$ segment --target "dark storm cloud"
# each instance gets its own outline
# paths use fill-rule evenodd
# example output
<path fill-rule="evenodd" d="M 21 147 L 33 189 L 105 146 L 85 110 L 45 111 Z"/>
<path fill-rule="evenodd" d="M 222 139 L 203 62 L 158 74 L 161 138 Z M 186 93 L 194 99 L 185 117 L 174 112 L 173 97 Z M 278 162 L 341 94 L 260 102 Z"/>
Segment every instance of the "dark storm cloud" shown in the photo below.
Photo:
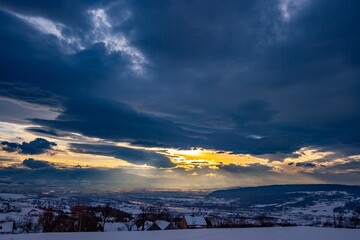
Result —
<path fill-rule="evenodd" d="M 339 170 L 341 171 L 345 170 L 356 171 L 360 172 L 360 161 L 352 160 L 348 160 L 347 162 L 336 164 L 325 168 L 324 170 L 331 171 L 335 171 Z"/>
<path fill-rule="evenodd" d="M 28 142 L 24 142 L 20 143 L 4 141 L 1 142 L 0 145 L 2 151 L 11 152 L 16 152 L 22 154 L 26 154 L 33 155 L 47 153 L 53 153 L 54 149 L 52 148 L 58 145 L 54 142 L 50 142 L 45 139 L 41 138 L 37 138 L 32 141 Z"/>
<path fill-rule="evenodd" d="M 8 152 L 16 152 L 20 151 L 20 144 L 16 143 L 9 142 L 5 141 L 2 141 L 1 144 L 1 150 Z"/>
<path fill-rule="evenodd" d="M 27 131 L 37 134 L 42 135 L 46 135 L 56 137 L 62 135 L 60 134 L 56 131 L 56 130 L 44 128 L 34 127 L 30 127 L 26 128 L 26 130 Z"/>
<path fill-rule="evenodd" d="M 228 130 L 218 130 L 208 134 L 204 134 L 206 139 L 201 142 L 202 146 L 208 148 L 220 149 L 230 151 L 234 153 L 249 153 L 258 155 L 282 153 L 282 156 L 288 155 L 302 147 L 312 145 L 312 138 L 317 135 L 309 129 L 278 126 L 250 126 L 252 125 Z M 255 136 L 259 135 L 259 137 Z"/>
<path fill-rule="evenodd" d="M 235 2 L 224 4 L 211 2 L 205 6 L 197 1 L 186 5 L 181 3 L 158 6 L 150 4 L 145 8 L 141 3 L 135 6 L 134 15 L 139 15 L 133 23 L 138 32 L 138 43 L 151 56 L 167 61 L 159 66 L 166 66 L 167 71 L 162 69 L 159 74 L 168 80 L 161 87 L 170 91 L 175 81 L 177 91 L 170 97 L 166 91 L 164 98 L 172 99 L 177 107 L 166 102 L 167 110 L 182 112 L 177 105 L 186 106 L 194 112 L 200 112 L 208 117 L 202 124 L 207 125 L 215 113 L 225 121 L 221 122 L 227 125 L 232 122 L 222 114 L 230 116 L 235 123 L 245 123 L 232 130 L 238 135 L 221 132 L 213 137 L 220 140 L 210 145 L 221 146 L 221 142 L 226 142 L 228 148 L 235 150 L 265 153 L 272 151 L 288 151 L 307 145 L 327 145 L 336 141 L 359 142 L 358 110 L 359 88 L 357 79 L 359 75 L 358 64 L 350 59 L 349 49 L 359 49 L 354 39 L 359 40 L 359 34 L 355 24 L 358 15 L 350 8 L 359 6 L 354 0 L 344 5 L 339 1 L 321 1 L 314 4 L 309 2 L 302 12 L 288 22 L 282 22 L 279 10 L 275 4 L 268 10 L 261 13 L 262 7 L 260 3 Z M 150 22 L 145 20 L 160 12 L 172 12 L 171 23 L 158 26 L 157 21 L 169 16 L 161 14 Z M 245 139 L 241 140 L 243 132 L 251 132 L 269 137 L 248 143 Z M 269 13 L 269 16 L 261 16 L 273 25 L 264 28 L 262 21 L 257 20 L 257 14 L 247 15 L 245 10 L 262 14 Z M 281 28 L 284 39 L 276 40 L 275 27 Z M 259 40 L 273 37 L 272 44 L 264 44 Z M 152 30 L 155 24 L 165 34 L 158 34 Z M 165 107 L 160 101 L 153 104 L 154 108 Z M 247 104 L 255 99 L 264 105 Z M 220 22 L 226 27 L 224 31 L 216 27 Z M 152 40 L 150 46 L 147 41 L 149 34 Z M 186 91 L 186 99 L 180 96 Z M 161 56 L 163 52 L 172 57 Z M 335 16 L 340 15 L 340 23 Z M 339 82 L 346 83 L 339 87 Z M 322 8 L 320 18 L 318 12 Z M 171 29 L 173 24 L 178 27 Z M 197 11 L 201 14 L 191 14 Z M 191 44 L 186 44 L 191 38 Z M 339 112 L 338 108 L 345 110 Z M 194 122 L 198 121 L 189 117 Z"/>
<path fill-rule="evenodd" d="M 61 97 L 58 96 L 50 92 L 42 90 L 38 88 L 31 87 L 30 85 L 20 83 L 12 82 L 0 82 L 0 95 L 4 97 L 21 100 L 25 102 L 44 105 L 52 107 L 61 107 Z M 12 79 L 7 79 L 10 80 Z"/>
<path fill-rule="evenodd" d="M 36 139 L 27 143 L 28 142 L 23 142 L 20 146 L 19 144 L 20 152 L 20 153 L 25 154 L 40 154 L 44 153 L 51 152 L 54 150 L 53 147 L 58 145 L 54 142 L 50 142 L 45 139 L 41 138 L 36 138 Z"/>
<path fill-rule="evenodd" d="M 28 168 L 33 169 L 51 168 L 55 167 L 53 166 L 55 165 L 47 161 L 42 160 L 38 160 L 31 158 L 27 158 L 29 159 L 25 159 L 22 163 L 22 165 Z"/>
<path fill-rule="evenodd" d="M 280 161 L 287 158 L 297 158 L 301 156 L 301 154 L 297 153 L 285 154 L 287 153 L 278 153 L 274 154 L 265 154 L 259 155 L 260 158 L 267 159 L 270 161 L 268 162 L 279 161 Z M 292 161 L 290 165 L 292 165 L 294 164 Z"/>
<path fill-rule="evenodd" d="M 129 105 L 119 102 L 104 99 L 87 97 L 87 99 L 80 99 L 67 102 L 67 109 L 54 120 L 32 119 L 34 123 L 49 127 L 55 129 L 59 129 L 64 131 L 79 132 L 87 136 L 99 137 L 105 139 L 109 139 L 117 141 L 149 141 L 155 144 L 166 144 L 169 146 L 185 146 L 182 144 L 188 144 L 192 139 L 191 132 L 185 130 L 173 123 L 164 119 L 141 113 L 135 110 Z M 194 141 L 196 141 L 196 136 L 193 136 Z"/>
<path fill-rule="evenodd" d="M 317 165 L 315 163 L 307 162 L 299 162 L 295 164 L 296 167 L 309 168 L 315 168 Z"/>
<path fill-rule="evenodd" d="M 69 145 L 71 148 L 70 150 L 74 152 L 81 153 L 109 156 L 122 159 L 128 162 L 135 164 L 145 164 L 156 167 L 167 168 L 175 166 L 166 156 L 154 152 L 143 150 L 109 145 L 93 144 L 79 144 L 73 143 Z"/>
<path fill-rule="evenodd" d="M 262 123 L 271 121 L 271 120 L 276 112 L 270 108 L 270 107 L 267 102 L 262 101 L 258 100 L 253 100 L 240 105 L 237 110 L 232 113 L 234 116 L 234 120 L 240 124 L 241 125 L 245 123 Z"/>
<path fill-rule="evenodd" d="M 30 120 L 46 129 L 76 132 L 88 136 L 117 141 L 126 141 L 149 146 L 182 147 L 197 146 L 243 153 L 262 154 L 277 153 L 286 154 L 307 146 L 331 146 L 337 144 L 348 145 L 342 151 L 359 148 L 360 142 L 360 84 L 360 47 L 359 13 L 359 1 L 322 0 L 318 1 L 303 1 L 304 5 L 292 10 L 293 17 L 285 21 L 280 10 L 278 1 L 190 1 L 131 1 L 112 4 L 108 2 L 62 1 L 53 5 L 44 1 L 28 1 L 24 4 L 14 1 L 0 1 L 2 8 L 30 16 L 41 16 L 65 25 L 68 32 L 82 40 L 91 29 L 91 22 L 87 10 L 97 8 L 105 8 L 109 22 L 114 23 L 113 33 L 120 33 L 149 60 L 149 65 L 144 67 L 144 76 L 138 76 L 129 70 L 129 57 L 121 53 L 109 54 L 104 43 L 91 44 L 70 54 L 64 52 L 63 47 L 55 37 L 40 33 L 10 14 L 0 12 L 0 54 L 0 62 L 2 66 L 0 95 L 32 103 L 58 107 L 61 114 L 54 120 L 34 119 Z M 132 16 L 125 22 L 121 14 L 128 9 Z"/>
<path fill-rule="evenodd" d="M 358 184 L 358 180 L 360 176 L 360 161 L 353 159 L 347 159 L 343 162 L 327 166 L 323 164 L 318 164 L 315 166 L 310 165 L 309 168 L 312 172 L 299 172 L 301 174 L 312 177 L 312 178 L 330 183 L 340 183 L 354 185 Z M 304 162 L 301 167 L 307 168 L 308 164 Z"/>
<path fill-rule="evenodd" d="M 0 26 L 0 46 L 1 50 L 0 61 L 3 67 L 2 76 L 0 82 L 0 95 L 32 103 L 61 107 L 61 102 L 68 98 L 81 96 L 91 94 L 93 89 L 102 85 L 115 66 L 120 72 L 124 64 L 124 60 L 121 55 L 108 55 L 103 44 L 100 43 L 89 46 L 86 50 L 76 52 L 72 54 L 66 54 L 59 44 L 59 40 L 54 36 L 50 34 L 44 34 L 29 26 L 22 21 L 13 16 L 0 11 L 0 20 L 8 24 Z"/>
<path fill-rule="evenodd" d="M 242 173 L 247 174 L 251 173 L 260 174 L 260 175 L 265 172 L 269 172 L 273 168 L 268 166 L 260 164 L 251 164 L 246 166 L 242 166 L 235 164 L 230 164 L 226 165 L 222 165 L 220 168 L 220 169 L 233 174 L 240 174 Z"/>
<path fill-rule="evenodd" d="M 314 4 L 309 3 L 295 18 L 286 23 L 282 21 L 278 5 L 234 1 L 227 4 L 211 2 L 205 6 L 199 2 L 156 5 L 150 4 L 144 7 L 143 3 L 135 3 L 132 9 L 135 17 L 128 23 L 137 30 L 136 43 L 150 56 L 156 59 L 157 67 L 164 67 L 157 72 L 158 79 L 153 86 L 161 85 L 164 90 L 158 95 L 158 99 L 142 103 L 147 107 L 172 113 L 180 123 L 183 118 L 190 124 L 207 126 L 215 133 L 206 135 L 201 145 L 241 152 L 262 153 L 291 152 L 303 146 L 316 145 L 330 145 L 337 141 L 342 141 L 354 144 L 359 142 L 358 134 L 360 129 L 356 123 L 359 118 L 357 107 L 359 93 L 353 90 L 358 89 L 357 78 L 359 74 L 357 65 L 341 62 L 347 59 L 347 54 L 333 56 L 329 46 L 322 46 L 320 42 L 326 41 L 332 48 L 342 52 L 344 46 L 337 43 L 349 40 L 345 37 L 337 34 L 338 30 L 358 39 L 360 34 L 350 32 L 355 22 L 341 16 L 342 24 L 331 16 L 336 16 L 338 11 L 345 15 L 352 14 L 351 18 L 359 17 L 348 6 L 356 7 L 357 3 L 353 1 L 344 5 L 335 1 L 329 3 L 324 1 Z M 284 38 L 277 41 L 275 28 L 280 28 Z M 170 24 L 158 24 L 162 18 L 173 19 Z M 252 140 L 245 137 L 254 134 L 266 137 Z M 273 37 L 272 44 L 265 44 L 260 40 Z M 317 17 L 317 9 L 324 9 L 322 18 Z M 213 126 L 231 128 L 230 132 Z M 216 27 L 219 24 L 226 27 L 224 31 Z M 327 27 L 326 31 L 319 29 L 324 23 Z M 148 29 L 154 29 L 156 24 L 159 33 Z M 338 82 L 347 82 L 339 88 Z M 330 40 L 335 33 L 336 42 Z M 249 10 L 259 14 L 247 14 Z M 345 112 L 340 112 L 334 108 L 341 108 Z M 322 32 L 321 36 L 317 35 L 318 29 Z M 267 20 L 268 26 L 260 18 Z M 176 82 L 176 92 L 172 89 Z M 350 31 L 338 29 L 345 27 Z M 335 20 L 336 24 L 327 24 Z M 165 12 L 172 12 L 171 17 Z M 197 11 L 201 14 L 190 14 Z M 238 124 L 235 128 L 231 123 Z M 337 5 L 344 11 L 338 10 Z M 350 42 L 351 47 L 356 43 Z"/>

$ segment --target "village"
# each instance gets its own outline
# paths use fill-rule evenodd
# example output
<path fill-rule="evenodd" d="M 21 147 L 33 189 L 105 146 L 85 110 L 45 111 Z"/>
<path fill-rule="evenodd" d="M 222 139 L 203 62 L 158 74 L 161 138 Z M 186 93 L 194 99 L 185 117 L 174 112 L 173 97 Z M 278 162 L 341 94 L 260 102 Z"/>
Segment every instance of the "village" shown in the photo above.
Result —
<path fill-rule="evenodd" d="M 92 202 L 88 205 L 79 204 L 80 199 L 67 196 L 52 194 L 46 194 L 41 197 L 37 194 L 28 194 L 30 195 L 4 193 L 0 195 L 0 233 L 16 233 L 49 232 L 56 231 L 60 232 L 79 231 L 147 231 L 162 230 L 207 228 L 212 226 L 210 220 L 206 218 L 202 213 L 193 214 L 193 210 L 179 212 L 175 211 L 171 211 L 167 208 L 156 205 L 142 204 L 132 201 L 126 201 L 118 205 L 112 198 L 106 197 L 100 198 L 98 203 Z M 109 203 L 103 203 L 110 200 L 116 208 Z M 117 209 L 119 208 L 126 209 L 128 212 Z M 82 199 L 85 203 L 88 200 Z"/>
<path fill-rule="evenodd" d="M 162 230 L 185 229 L 197 229 L 210 227 L 212 224 L 201 215 L 181 215 L 177 214 L 176 216 L 167 209 L 160 206 L 141 206 L 136 210 L 131 213 L 120 210 L 113 207 L 108 203 L 104 204 L 100 203 L 98 204 L 94 203 L 87 205 L 77 203 L 70 207 L 72 201 L 66 198 L 61 198 L 45 197 L 39 200 L 36 195 L 29 195 L 26 197 L 21 194 L 1 194 L 0 213 L 0 234 L 19 233 L 52 232 L 101 231 L 109 232 L 118 231 L 149 231 Z"/>
<path fill-rule="evenodd" d="M 341 227 L 348 227 L 353 228 L 359 226 L 360 212 L 346 211 L 334 214 L 332 209 L 347 204 L 337 202 L 331 206 L 329 202 L 323 203 L 322 211 L 315 211 L 310 208 L 304 209 L 299 208 L 290 210 L 287 208 L 286 212 L 267 211 L 265 206 L 258 206 L 247 209 L 239 209 L 229 201 L 222 199 L 210 199 L 200 192 L 133 192 L 96 194 L 92 193 L 61 193 L 48 192 L 44 193 L 33 193 L 23 194 L 11 193 L 0 193 L 0 234 L 13 233 L 62 232 L 81 232 L 98 231 L 105 232 L 128 231 L 164 231 L 178 229 L 229 228 L 242 228 L 283 226 L 281 227 L 296 226 Z M 315 207 L 321 210 L 321 201 Z"/>

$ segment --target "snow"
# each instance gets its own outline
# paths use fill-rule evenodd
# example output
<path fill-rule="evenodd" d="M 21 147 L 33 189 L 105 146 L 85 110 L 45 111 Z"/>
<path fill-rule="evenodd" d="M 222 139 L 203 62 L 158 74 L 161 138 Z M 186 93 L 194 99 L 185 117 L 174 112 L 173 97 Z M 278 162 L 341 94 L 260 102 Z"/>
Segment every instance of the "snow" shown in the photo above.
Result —
<path fill-rule="evenodd" d="M 104 231 L 107 232 L 124 231 L 127 231 L 127 229 L 124 223 L 118 222 L 113 223 L 109 222 L 108 222 L 105 224 Z"/>
<path fill-rule="evenodd" d="M 167 227 L 169 226 L 170 222 L 161 220 L 159 220 L 155 222 L 159 227 L 162 231 L 163 230 Z"/>
<path fill-rule="evenodd" d="M 14 225 L 13 221 L 7 221 L 9 222 L 4 222 L 0 223 L 0 233 L 11 233 L 13 230 L 13 223 Z"/>
<path fill-rule="evenodd" d="M 188 225 L 195 226 L 206 226 L 207 224 L 204 218 L 205 217 L 199 216 L 191 216 L 187 215 L 186 217 L 185 215 L 185 220 Z"/>
<path fill-rule="evenodd" d="M 341 202 L 333 201 L 335 202 L 317 202 L 315 205 L 303 207 L 304 208 L 295 208 L 288 210 L 287 209 L 288 214 L 299 214 L 317 216 L 332 217 L 334 213 L 333 210 L 334 208 L 343 206 L 345 205 Z"/>
<path fill-rule="evenodd" d="M 262 204 L 254 205 L 254 207 L 258 208 L 262 208 L 267 207 L 279 205 L 276 203 L 272 204 Z"/>
<path fill-rule="evenodd" d="M 84 239 L 89 240 L 96 240 L 100 239 L 113 240 L 123 239 L 132 240 L 157 240 L 161 239 L 182 240 L 186 240 L 190 239 L 195 240 L 217 240 L 222 239 L 231 240 L 235 239 L 258 240 L 317 240 L 321 239 L 332 240 L 349 240 L 360 239 L 360 231 L 355 229 L 342 229 L 326 228 L 304 227 L 291 227 L 283 228 L 277 227 L 275 228 L 253 228 L 231 229 L 208 229 L 186 230 L 160 231 L 117 232 L 108 232 L 102 233 L 98 232 L 92 233 L 48 233 L 26 234 L 0 235 L 0 240 L 75 240 L 80 240 Z"/>
<path fill-rule="evenodd" d="M 0 198 L 8 200 L 17 200 L 26 198 L 25 196 L 21 194 L 7 193 L 0 193 Z"/>
<path fill-rule="evenodd" d="M 146 221 L 144 224 L 144 229 L 145 231 L 149 229 L 154 223 L 155 222 L 150 221 Z"/>

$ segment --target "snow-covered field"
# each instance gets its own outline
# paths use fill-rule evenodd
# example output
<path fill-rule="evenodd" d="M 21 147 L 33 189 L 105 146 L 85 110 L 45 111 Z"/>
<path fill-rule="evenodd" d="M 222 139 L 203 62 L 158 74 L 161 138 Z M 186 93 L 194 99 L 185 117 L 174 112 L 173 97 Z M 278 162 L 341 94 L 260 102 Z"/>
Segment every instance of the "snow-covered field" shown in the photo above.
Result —
<path fill-rule="evenodd" d="M 116 232 L 94 233 L 43 233 L 29 234 L 7 235 L 0 235 L 1 240 L 76 240 L 100 240 L 116 240 L 120 239 L 133 240 L 159 240 L 163 239 L 170 240 L 219 240 L 223 239 L 230 240 L 234 239 L 249 240 L 334 240 L 351 240 L 360 239 L 360 230 L 352 229 L 315 228 L 313 227 L 289 227 L 287 228 L 270 228 L 226 229 L 183 230 L 179 230 L 138 232 Z"/>

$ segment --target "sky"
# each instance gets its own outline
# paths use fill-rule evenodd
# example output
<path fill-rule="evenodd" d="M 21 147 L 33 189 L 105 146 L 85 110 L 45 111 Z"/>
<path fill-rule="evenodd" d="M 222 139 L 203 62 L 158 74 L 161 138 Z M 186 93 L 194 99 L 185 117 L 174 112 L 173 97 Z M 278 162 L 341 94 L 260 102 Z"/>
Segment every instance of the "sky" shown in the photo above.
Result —
<path fill-rule="evenodd" d="M 127 189 L 167 189 L 192 190 L 276 184 L 315 183 L 360 184 L 360 36 L 360 2 L 356 0 L 273 0 L 215 1 L 162 0 L 94 1 L 71 0 L 57 1 L 33 0 L 0 0 L 0 187 L 26 189 L 122 190 Z"/>

